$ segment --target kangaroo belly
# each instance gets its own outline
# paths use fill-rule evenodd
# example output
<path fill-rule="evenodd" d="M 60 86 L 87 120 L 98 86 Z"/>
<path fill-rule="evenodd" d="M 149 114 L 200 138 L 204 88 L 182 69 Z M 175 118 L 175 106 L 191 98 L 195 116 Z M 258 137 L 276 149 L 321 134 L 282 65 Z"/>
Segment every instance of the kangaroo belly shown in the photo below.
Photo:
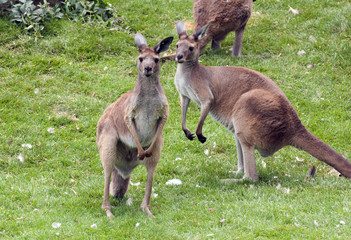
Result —
<path fill-rule="evenodd" d="M 233 126 L 233 121 L 232 117 L 223 115 L 224 114 L 219 114 L 218 112 L 214 111 L 210 111 L 210 115 L 214 118 L 213 119 L 222 125 L 228 130 L 232 133 L 235 133 L 234 124 Z"/>
<path fill-rule="evenodd" d="M 150 145 L 156 133 L 158 121 L 156 117 L 157 116 L 144 116 L 135 120 L 137 134 L 140 142 L 143 147 L 146 147 Z"/>
<path fill-rule="evenodd" d="M 156 133 L 157 127 L 157 121 L 152 121 L 139 119 L 135 121 L 135 123 L 137 136 L 140 143 L 144 148 L 150 146 L 154 137 Z M 121 142 L 127 146 L 128 148 L 135 149 L 137 148 L 136 144 L 130 132 L 128 134 L 122 135 L 119 136 Z"/>

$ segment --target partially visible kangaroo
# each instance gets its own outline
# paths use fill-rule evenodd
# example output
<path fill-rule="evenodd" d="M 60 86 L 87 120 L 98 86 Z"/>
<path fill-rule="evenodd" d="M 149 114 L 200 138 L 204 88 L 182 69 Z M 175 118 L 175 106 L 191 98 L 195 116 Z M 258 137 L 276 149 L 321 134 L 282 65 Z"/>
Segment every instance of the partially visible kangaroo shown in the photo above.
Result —
<path fill-rule="evenodd" d="M 289 145 L 299 148 L 333 167 L 347 178 L 351 178 L 351 163 L 309 132 L 301 122 L 295 110 L 282 91 L 272 80 L 260 73 L 250 69 L 242 67 L 202 66 L 198 61 L 200 50 L 199 43 L 206 33 L 208 24 L 201 28 L 192 35 L 188 35 L 184 23 L 179 21 L 176 26 L 179 37 L 176 53 L 177 68 L 175 76 L 175 84 L 181 98 L 181 104 L 182 128 L 187 138 L 193 140 L 195 136 L 191 132 L 186 125 L 187 109 L 191 99 L 201 107 L 201 113 L 196 131 L 197 139 L 204 144 L 206 138 L 202 133 L 203 124 L 208 113 L 217 121 L 233 133 L 236 141 L 238 160 L 238 173 L 244 172 L 244 177 L 256 182 L 258 178 L 254 152 L 256 148 L 263 157 L 270 156 L 284 146 Z"/>
<path fill-rule="evenodd" d="M 204 49 L 207 44 L 211 41 L 211 49 L 216 49 L 220 48 L 220 44 L 225 38 L 229 32 L 235 31 L 235 39 L 232 50 L 232 55 L 236 57 L 241 56 L 241 51 L 243 38 L 245 27 L 251 15 L 252 7 L 252 0 L 194 0 L 193 12 L 195 24 L 195 31 L 199 30 L 203 26 L 211 22 L 212 23 L 207 32 L 206 36 L 198 43 L 201 51 Z"/>
<path fill-rule="evenodd" d="M 163 141 L 162 132 L 169 115 L 169 108 L 167 99 L 159 80 L 160 60 L 159 54 L 167 50 L 174 37 L 169 37 L 161 41 L 151 48 L 149 48 L 145 39 L 139 32 L 135 36 L 135 41 L 139 49 L 138 66 L 138 80 L 133 90 L 129 91 L 121 96 L 117 101 L 110 105 L 104 112 L 98 123 L 97 130 L 97 143 L 105 175 L 104 196 L 102 208 L 106 210 L 107 217 L 114 217 L 111 211 L 111 207 L 109 199 L 109 193 L 117 198 L 122 198 L 125 194 L 128 188 L 131 174 L 134 168 L 139 165 L 145 165 L 147 169 L 147 180 L 144 198 L 141 207 L 150 217 L 154 217 L 149 208 L 154 173 L 158 162 L 160 158 Z M 109 182 L 112 174 L 112 182 Z"/>

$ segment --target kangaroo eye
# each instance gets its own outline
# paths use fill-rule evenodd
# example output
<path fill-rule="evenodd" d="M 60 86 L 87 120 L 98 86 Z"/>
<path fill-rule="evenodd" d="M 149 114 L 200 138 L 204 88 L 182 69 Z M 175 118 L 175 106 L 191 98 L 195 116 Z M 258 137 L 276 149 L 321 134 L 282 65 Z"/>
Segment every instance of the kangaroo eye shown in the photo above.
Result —
<path fill-rule="evenodd" d="M 143 60 L 143 58 L 140 57 L 139 60 L 141 63 Z"/>
<path fill-rule="evenodd" d="M 194 47 L 189 47 L 189 50 L 192 51 L 194 50 Z"/>
<path fill-rule="evenodd" d="M 159 61 L 158 57 L 157 59 L 156 57 L 154 60 L 155 63 L 158 63 Z"/>
<path fill-rule="evenodd" d="M 176 45 L 176 48 L 178 48 L 178 45 Z"/>

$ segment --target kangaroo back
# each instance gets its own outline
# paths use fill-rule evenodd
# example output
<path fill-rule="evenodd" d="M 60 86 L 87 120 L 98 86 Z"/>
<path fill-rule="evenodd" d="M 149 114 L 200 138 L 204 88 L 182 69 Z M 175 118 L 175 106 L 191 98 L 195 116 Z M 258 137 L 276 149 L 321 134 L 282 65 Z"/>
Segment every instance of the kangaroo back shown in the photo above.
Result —
<path fill-rule="evenodd" d="M 206 36 L 200 43 L 200 49 L 203 50 L 207 44 L 211 41 L 211 49 L 215 49 L 220 48 L 220 44 L 226 37 L 228 33 L 235 31 L 235 40 L 233 46 L 232 55 L 237 57 L 241 55 L 241 49 L 243 38 L 244 30 L 248 20 L 250 17 L 252 9 L 252 0 L 229 0 L 225 1 L 219 0 L 194 0 L 194 7 L 193 12 L 195 24 L 195 31 L 199 30 L 202 27 L 211 22 L 211 25 Z"/>

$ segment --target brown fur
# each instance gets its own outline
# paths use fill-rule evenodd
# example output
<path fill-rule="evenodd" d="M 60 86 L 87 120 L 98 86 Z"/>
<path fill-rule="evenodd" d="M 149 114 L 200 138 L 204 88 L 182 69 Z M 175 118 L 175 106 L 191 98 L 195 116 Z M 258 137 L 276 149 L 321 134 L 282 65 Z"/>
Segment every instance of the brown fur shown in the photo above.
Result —
<path fill-rule="evenodd" d="M 254 153 L 254 149 L 258 150 L 263 157 L 269 156 L 286 145 L 291 145 L 306 151 L 318 159 L 333 167 L 346 177 L 351 178 L 351 163 L 309 132 L 301 122 L 294 108 L 281 90 L 272 80 L 260 73 L 250 69 L 241 67 L 220 67 L 204 66 L 198 63 L 198 59 L 200 52 L 200 42 L 206 32 L 208 26 L 201 28 L 191 36 L 187 35 L 185 26 L 179 20 L 177 27 L 179 38 L 177 45 L 176 59 L 178 63 L 175 79 L 175 83 L 181 97 L 182 113 L 182 128 L 186 136 L 192 141 L 195 137 L 186 126 L 186 114 L 190 100 L 196 102 L 201 108 L 201 113 L 196 132 L 199 141 L 205 142 L 206 138 L 202 133 L 202 127 L 208 112 L 217 121 L 223 125 L 234 134 L 237 145 L 239 172 L 244 171 L 244 177 L 256 181 L 258 177 Z"/>
<path fill-rule="evenodd" d="M 167 38 L 157 44 L 152 48 L 148 48 L 145 39 L 141 34 L 137 34 L 135 40 L 139 48 L 140 54 L 138 60 L 138 80 L 133 90 L 129 91 L 121 96 L 117 101 L 111 104 L 104 112 L 98 123 L 97 130 L 97 143 L 105 174 L 104 197 L 102 208 L 105 209 L 108 217 L 113 217 L 109 197 L 109 193 L 117 198 L 122 198 L 128 190 L 130 177 L 133 169 L 139 165 L 145 165 L 147 169 L 147 180 L 144 198 L 141 207 L 151 218 L 153 216 L 149 209 L 153 178 L 156 167 L 161 155 L 161 151 L 163 144 L 162 130 L 168 118 L 169 112 L 168 102 L 163 89 L 160 83 L 158 75 L 160 67 L 160 52 L 166 51 L 174 37 Z"/>
<path fill-rule="evenodd" d="M 195 31 L 209 23 L 211 23 L 206 36 L 199 42 L 201 52 L 211 40 L 211 48 L 215 49 L 220 47 L 220 43 L 224 40 L 228 33 L 235 31 L 235 40 L 233 46 L 232 55 L 236 57 L 240 56 L 245 27 L 252 11 L 252 0 L 194 0 L 194 5 L 193 12 L 195 24 Z"/>

